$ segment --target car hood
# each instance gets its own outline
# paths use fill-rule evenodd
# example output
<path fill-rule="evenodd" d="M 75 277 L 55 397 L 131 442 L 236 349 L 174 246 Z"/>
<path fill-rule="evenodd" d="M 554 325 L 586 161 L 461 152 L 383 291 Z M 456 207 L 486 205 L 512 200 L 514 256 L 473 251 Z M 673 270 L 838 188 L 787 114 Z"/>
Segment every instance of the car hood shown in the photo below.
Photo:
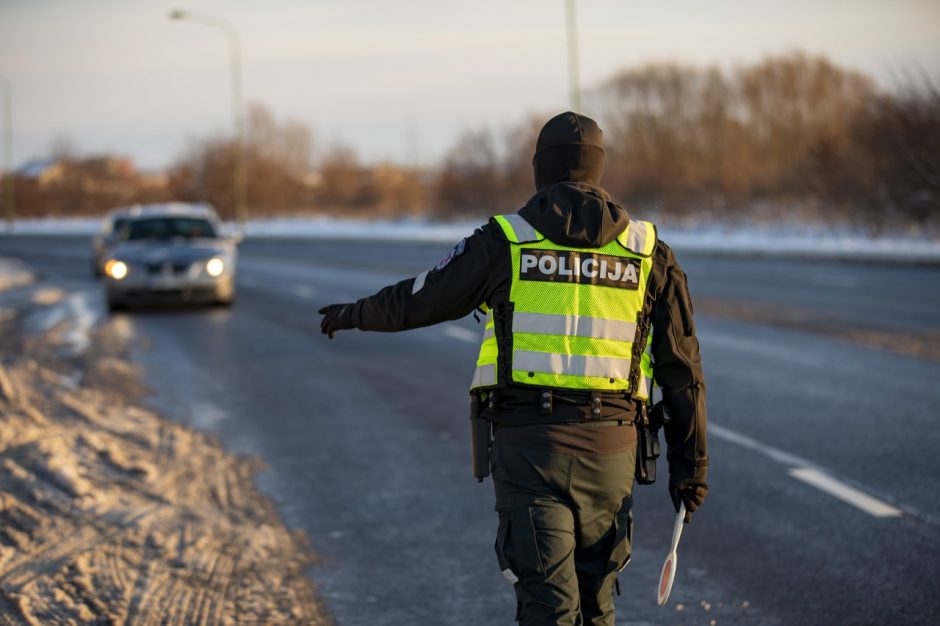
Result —
<path fill-rule="evenodd" d="M 207 239 L 193 239 L 182 241 L 153 241 L 125 242 L 113 250 L 111 257 L 124 262 L 154 264 L 168 261 L 175 262 L 192 262 L 209 259 L 214 256 L 231 256 L 234 250 L 232 245 L 220 241 Z"/>

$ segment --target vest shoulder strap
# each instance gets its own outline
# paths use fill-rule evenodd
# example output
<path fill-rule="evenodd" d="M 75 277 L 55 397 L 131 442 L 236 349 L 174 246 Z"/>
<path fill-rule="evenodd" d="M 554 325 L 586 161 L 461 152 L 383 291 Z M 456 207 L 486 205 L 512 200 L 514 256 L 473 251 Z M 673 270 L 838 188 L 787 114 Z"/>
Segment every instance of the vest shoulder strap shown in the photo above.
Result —
<path fill-rule="evenodd" d="M 657 239 L 656 226 L 650 222 L 635 220 L 631 220 L 628 227 L 618 237 L 618 242 L 629 251 L 642 257 L 648 257 L 652 255 Z"/>
<path fill-rule="evenodd" d="M 508 214 L 506 215 L 498 215 L 493 218 L 500 227 L 507 238 L 512 243 L 519 244 L 540 241 L 546 238 L 534 228 L 521 216 L 517 214 Z"/>

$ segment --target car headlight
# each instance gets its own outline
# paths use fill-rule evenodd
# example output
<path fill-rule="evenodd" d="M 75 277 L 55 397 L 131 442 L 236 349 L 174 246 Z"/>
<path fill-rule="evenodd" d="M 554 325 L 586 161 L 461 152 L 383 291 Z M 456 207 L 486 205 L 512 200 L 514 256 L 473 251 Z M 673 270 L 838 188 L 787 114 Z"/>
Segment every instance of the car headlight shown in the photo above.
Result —
<path fill-rule="evenodd" d="M 224 271 L 225 267 L 224 263 L 222 259 L 218 257 L 214 257 L 208 261 L 206 265 L 206 272 L 212 277 L 217 277 L 221 275 Z"/>
<path fill-rule="evenodd" d="M 128 270 L 127 265 L 123 262 L 112 259 L 105 264 L 105 270 L 106 274 L 115 280 L 121 280 L 127 276 Z"/>

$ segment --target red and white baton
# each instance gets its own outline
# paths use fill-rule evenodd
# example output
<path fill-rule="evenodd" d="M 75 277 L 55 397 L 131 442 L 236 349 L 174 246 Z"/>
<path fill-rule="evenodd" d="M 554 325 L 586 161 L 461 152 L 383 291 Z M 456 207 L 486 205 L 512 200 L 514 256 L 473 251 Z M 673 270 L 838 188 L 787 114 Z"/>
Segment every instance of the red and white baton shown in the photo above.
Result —
<path fill-rule="evenodd" d="M 684 520 L 686 513 L 685 503 L 681 503 L 676 517 L 672 539 L 671 550 L 666 559 L 663 565 L 658 586 L 658 604 L 661 606 L 665 604 L 671 592 L 675 576 L 677 563 L 677 548 L 682 533 Z"/>

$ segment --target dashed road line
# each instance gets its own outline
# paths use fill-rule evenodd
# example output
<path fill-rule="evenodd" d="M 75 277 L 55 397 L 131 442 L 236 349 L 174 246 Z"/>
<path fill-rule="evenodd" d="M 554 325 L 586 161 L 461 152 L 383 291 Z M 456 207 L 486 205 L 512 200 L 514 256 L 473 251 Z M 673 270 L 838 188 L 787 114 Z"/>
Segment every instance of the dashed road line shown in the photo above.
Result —
<path fill-rule="evenodd" d="M 443 327 L 443 333 L 452 338 L 469 343 L 479 343 L 481 340 L 481 334 L 457 325 L 448 325 Z"/>
<path fill-rule="evenodd" d="M 763 443 L 709 421 L 708 428 L 708 432 L 720 438 L 758 452 L 776 461 L 785 465 L 806 467 L 816 465 L 808 460 Z"/>
<path fill-rule="evenodd" d="M 789 470 L 790 475 L 864 511 L 876 517 L 902 517 L 902 511 L 870 496 L 827 475 L 814 468 L 802 467 Z"/>
<path fill-rule="evenodd" d="M 766 444 L 711 422 L 708 426 L 708 432 L 721 439 L 755 451 L 777 462 L 790 467 L 789 474 L 795 478 L 853 506 L 875 517 L 900 517 L 904 514 L 902 510 L 869 495 L 833 477 L 832 474 L 811 461 Z"/>

